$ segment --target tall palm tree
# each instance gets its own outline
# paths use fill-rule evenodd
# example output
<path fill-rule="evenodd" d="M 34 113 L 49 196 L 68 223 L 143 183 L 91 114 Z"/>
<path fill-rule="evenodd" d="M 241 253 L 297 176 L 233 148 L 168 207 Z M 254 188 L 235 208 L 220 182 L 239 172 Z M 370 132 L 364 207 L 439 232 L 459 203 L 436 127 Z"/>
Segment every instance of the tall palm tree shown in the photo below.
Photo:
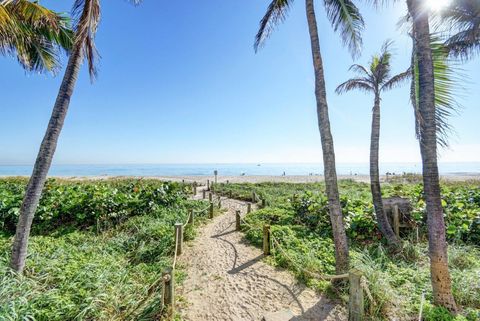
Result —
<path fill-rule="evenodd" d="M 453 312 L 458 310 L 452 293 L 450 276 L 448 267 L 447 246 L 445 234 L 445 224 L 442 210 L 437 157 L 437 136 L 434 65 L 431 44 L 431 38 L 429 22 L 429 12 L 422 4 L 422 0 L 407 0 L 408 11 L 413 23 L 413 36 L 415 43 L 415 56 L 418 68 L 418 108 L 421 119 L 420 128 L 420 147 L 422 159 L 423 179 L 427 213 L 427 221 L 429 236 L 429 246 L 430 268 L 434 302 L 438 305 L 443 306 Z"/>
<path fill-rule="evenodd" d="M 315 93 L 317 104 L 317 115 L 322 147 L 326 190 L 335 246 L 336 269 L 337 273 L 343 273 L 347 271 L 349 266 L 349 258 L 348 245 L 339 197 L 333 140 L 330 127 L 324 72 L 314 5 L 314 0 L 306 0 L 305 5 L 311 45 L 315 79 Z M 323 0 L 324 6 L 328 17 L 335 31 L 339 31 L 343 42 L 354 56 L 358 54 L 362 44 L 361 33 L 365 24 L 358 9 L 351 0 Z M 279 23 L 283 22 L 289 9 L 294 0 L 273 0 L 270 4 L 265 15 L 261 21 L 254 45 L 256 52 L 265 41 Z"/>
<path fill-rule="evenodd" d="M 58 56 L 60 47 L 68 51 L 71 48 L 73 36 L 70 26 L 70 19 L 63 15 L 50 10 L 37 3 L 26 0 L 4 0 L 0 2 L 0 54 L 16 56 L 20 64 L 28 71 L 42 72 L 47 70 L 51 71 L 55 71 L 59 65 Z"/>
<path fill-rule="evenodd" d="M 98 55 L 94 42 L 95 35 L 100 18 L 100 5 L 99 0 L 75 0 L 72 12 L 76 22 L 74 41 L 66 69 L 45 135 L 41 144 L 20 210 L 19 219 L 13 245 L 11 263 L 11 267 L 19 273 L 23 271 L 27 254 L 28 241 L 32 223 L 42 192 L 64 122 L 83 59 L 87 60 L 91 79 L 95 79 L 96 73 L 95 61 Z M 136 4 L 140 1 L 132 1 Z"/>
<path fill-rule="evenodd" d="M 357 73 L 357 77 L 348 80 L 337 87 L 336 92 L 342 94 L 355 89 L 374 94 L 374 105 L 372 111 L 372 122 L 370 152 L 370 169 L 371 191 L 378 225 L 381 232 L 388 242 L 390 244 L 398 248 L 400 247 L 400 241 L 394 233 L 384 210 L 381 189 L 379 174 L 379 148 L 380 126 L 380 111 L 381 93 L 385 91 L 390 90 L 410 78 L 411 74 L 410 70 L 391 77 L 391 57 L 392 55 L 390 50 L 391 42 L 387 40 L 382 47 L 380 54 L 373 56 L 368 67 L 355 64 L 349 69 Z"/>
<path fill-rule="evenodd" d="M 445 43 L 451 55 L 462 58 L 467 59 L 471 58 L 480 53 L 480 1 L 476 0 L 456 0 L 442 13 L 442 22 L 446 22 L 450 24 L 453 35 L 450 36 Z"/>

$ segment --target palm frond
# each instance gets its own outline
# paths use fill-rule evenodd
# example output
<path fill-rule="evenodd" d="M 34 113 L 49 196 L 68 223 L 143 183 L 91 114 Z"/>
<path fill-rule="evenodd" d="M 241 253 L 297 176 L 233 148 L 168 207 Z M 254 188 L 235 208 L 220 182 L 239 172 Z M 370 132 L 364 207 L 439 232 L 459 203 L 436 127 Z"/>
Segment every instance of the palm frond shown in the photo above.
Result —
<path fill-rule="evenodd" d="M 11 51 L 12 47 L 11 45 L 14 40 L 14 22 L 12 18 L 10 13 L 4 5 L 0 5 L 0 53 L 5 54 Z"/>
<path fill-rule="evenodd" d="M 75 0 L 72 11 L 72 15 L 75 20 L 75 39 L 74 45 L 81 45 L 84 52 L 84 56 L 87 61 L 90 77 L 93 82 L 97 75 L 97 66 L 96 66 L 99 55 L 94 42 L 95 36 L 100 19 L 100 7 L 99 0 Z"/>
<path fill-rule="evenodd" d="M 335 91 L 338 94 L 343 94 L 352 90 L 357 89 L 366 92 L 373 92 L 375 91 L 371 83 L 367 80 L 363 78 L 352 78 L 354 79 L 350 79 L 343 83 L 338 86 Z"/>
<path fill-rule="evenodd" d="M 450 32 L 454 34 L 446 40 L 445 44 L 449 51 L 450 55 L 457 58 L 465 59 L 469 59 L 479 54 L 480 52 L 480 1 L 476 0 L 457 0 L 452 2 L 452 3 L 442 15 L 442 20 L 448 22 L 450 25 Z"/>
<path fill-rule="evenodd" d="M 432 57 L 434 66 L 435 90 L 435 115 L 437 131 L 437 141 L 440 146 L 445 147 L 449 145 L 448 139 L 453 129 L 449 121 L 450 116 L 458 113 L 461 108 L 459 101 L 463 88 L 460 84 L 465 81 L 466 77 L 463 73 L 458 63 L 448 58 L 448 51 L 439 37 L 433 34 L 431 38 Z M 412 73 L 411 98 L 415 113 L 416 121 L 417 138 L 421 137 L 421 132 L 423 129 L 423 122 L 420 116 L 418 102 L 419 88 L 418 65 L 418 61 L 416 57 L 416 49 L 414 44 L 411 69 Z"/>
<path fill-rule="evenodd" d="M 392 56 L 391 48 L 394 43 L 390 40 L 386 40 L 383 44 L 381 48 L 380 55 L 373 57 L 370 66 L 371 71 L 379 88 L 390 78 L 391 69 L 391 65 L 390 61 Z"/>
<path fill-rule="evenodd" d="M 367 77 L 371 77 L 371 73 L 363 66 L 358 64 L 353 64 L 349 69 L 349 71 L 352 71 L 360 75 L 366 76 Z"/>
<path fill-rule="evenodd" d="M 260 22 L 260 26 L 255 38 L 254 48 L 257 53 L 259 48 L 263 46 L 265 42 L 278 25 L 284 21 L 293 0 L 273 0 L 268 7 L 266 12 L 264 16 Z"/>
<path fill-rule="evenodd" d="M 336 94 L 342 94 L 351 90 L 358 89 L 367 92 L 373 92 L 377 97 L 381 91 L 391 89 L 400 84 L 403 80 L 408 79 L 410 70 L 390 78 L 391 60 L 392 55 L 391 50 L 392 42 L 387 39 L 382 46 L 380 54 L 374 55 L 371 59 L 368 69 L 362 65 L 356 64 L 352 65 L 349 69 L 364 77 L 359 77 L 351 79 L 343 83 L 336 88 Z"/>
<path fill-rule="evenodd" d="M 324 3 L 328 19 L 329 19 L 335 31 L 339 31 L 342 41 L 348 48 L 353 57 L 357 57 L 361 51 L 362 45 L 362 39 L 361 34 L 364 28 L 364 20 L 355 4 L 350 0 L 324 0 Z"/>
<path fill-rule="evenodd" d="M 407 71 L 401 73 L 394 76 L 387 81 L 381 86 L 381 90 L 384 91 L 390 90 L 396 88 L 402 84 L 405 80 L 411 79 L 412 73 L 411 68 L 408 68 Z"/>
<path fill-rule="evenodd" d="M 398 2 L 398 0 L 364 0 L 366 3 L 371 5 L 376 9 L 392 4 L 396 2 Z"/>
<path fill-rule="evenodd" d="M 452 56 L 463 60 L 467 60 L 472 58 L 480 54 L 480 29 L 476 30 L 472 29 L 468 29 L 457 33 L 446 40 L 445 45 Z"/>
<path fill-rule="evenodd" d="M 16 0 L 13 4 L 17 14 L 22 16 L 22 22 L 29 25 L 34 28 L 38 28 L 47 27 L 55 30 L 59 28 L 58 14 L 42 6 L 36 2 L 31 2 L 27 0 Z"/>
<path fill-rule="evenodd" d="M 0 3 L 0 53 L 5 54 L 15 55 L 20 64 L 28 71 L 41 72 L 48 70 L 54 72 L 58 69 L 59 63 L 59 49 L 63 48 L 67 50 L 71 47 L 72 39 L 72 32 L 70 28 L 70 20 L 66 16 L 54 12 L 40 5 L 36 2 L 31 2 L 27 0 L 11 0 Z M 4 17 L 8 17 L 10 24 L 8 27 L 8 37 L 3 32 L 8 21 Z"/>

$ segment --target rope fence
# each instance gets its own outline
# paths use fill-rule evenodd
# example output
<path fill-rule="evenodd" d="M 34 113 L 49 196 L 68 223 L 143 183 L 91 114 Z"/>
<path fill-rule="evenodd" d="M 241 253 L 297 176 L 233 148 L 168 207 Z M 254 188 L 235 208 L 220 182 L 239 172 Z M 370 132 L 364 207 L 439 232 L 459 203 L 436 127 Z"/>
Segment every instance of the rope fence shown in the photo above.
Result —
<path fill-rule="evenodd" d="M 273 234 L 269 225 L 255 226 L 247 222 L 241 214 L 242 210 L 235 210 L 235 222 L 236 230 L 241 230 L 241 226 L 246 226 L 249 230 L 263 231 L 263 251 L 265 256 L 271 255 L 272 250 L 281 254 L 289 263 L 293 267 L 299 272 L 314 278 L 326 281 L 331 281 L 344 279 L 348 279 L 349 283 L 349 301 L 348 305 L 349 317 L 349 321 L 359 321 L 364 319 L 364 292 L 372 304 L 376 304 L 369 290 L 367 280 L 361 271 L 353 269 L 347 273 L 336 275 L 320 274 L 309 270 L 303 267 L 292 258 L 282 246 L 281 240 Z M 177 262 L 177 258 L 182 254 L 185 228 L 189 225 L 194 225 L 196 216 L 208 213 L 211 220 L 214 216 L 213 183 L 207 182 L 207 188 L 202 191 L 203 199 L 206 199 L 206 190 L 210 191 L 208 195 L 209 203 L 207 207 L 198 210 L 190 209 L 189 214 L 185 222 L 175 224 L 174 228 L 175 245 L 172 265 L 164 270 L 160 279 L 158 280 L 148 289 L 145 301 L 162 286 L 162 296 L 161 309 L 166 311 L 168 318 L 172 319 L 175 313 L 174 274 Z M 227 198 L 229 202 L 240 204 L 248 215 L 252 210 L 252 203 L 239 201 L 231 198 Z M 256 204 L 260 199 L 265 207 L 267 202 L 258 198 L 256 193 L 252 191 L 252 201 Z M 222 195 L 217 195 L 218 208 L 221 208 Z"/>

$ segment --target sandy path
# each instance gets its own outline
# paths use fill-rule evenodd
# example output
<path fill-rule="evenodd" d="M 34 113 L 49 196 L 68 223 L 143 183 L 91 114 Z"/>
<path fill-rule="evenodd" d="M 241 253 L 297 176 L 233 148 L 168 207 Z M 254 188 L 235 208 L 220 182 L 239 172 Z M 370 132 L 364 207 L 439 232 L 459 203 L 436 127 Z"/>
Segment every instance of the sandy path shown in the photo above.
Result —
<path fill-rule="evenodd" d="M 186 299 L 178 309 L 185 320 L 192 321 L 230 321 L 246 321 L 251 320 L 260 321 L 265 312 L 274 312 L 289 309 L 297 316 L 291 320 L 303 321 L 334 320 L 346 320 L 344 309 L 297 282 L 289 272 L 277 269 L 261 261 L 263 257 L 261 250 L 249 245 L 243 240 L 242 233 L 235 231 L 235 209 L 246 210 L 243 206 L 231 200 L 226 199 L 221 202 L 223 207 L 229 209 L 226 213 L 216 217 L 204 227 L 195 241 L 188 245 L 180 259 L 180 263 L 186 268 L 187 278 L 183 284 L 178 290 L 178 294 Z"/>

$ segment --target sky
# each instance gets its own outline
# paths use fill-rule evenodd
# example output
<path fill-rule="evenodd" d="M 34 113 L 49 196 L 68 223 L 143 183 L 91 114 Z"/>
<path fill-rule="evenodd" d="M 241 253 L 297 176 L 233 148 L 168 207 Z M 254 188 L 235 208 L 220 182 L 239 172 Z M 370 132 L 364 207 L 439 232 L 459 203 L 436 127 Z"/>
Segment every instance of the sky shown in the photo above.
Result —
<path fill-rule="evenodd" d="M 99 66 L 99 78 L 91 84 L 86 68 L 82 68 L 54 160 L 54 164 L 232 163 L 321 162 L 322 158 L 315 106 L 313 68 L 303 0 L 295 2 L 286 21 L 281 25 L 256 55 L 253 49 L 254 36 L 269 0 L 242 0 L 176 1 L 146 0 L 137 8 L 123 0 L 103 0 L 102 5 L 102 21 L 95 41 L 102 57 Z M 325 17 L 321 1 L 316 1 L 321 47 L 324 62 L 330 117 L 338 163 L 368 162 L 373 96 L 354 91 L 339 97 L 334 91 L 336 86 L 353 75 L 347 70 L 352 63 L 367 64 L 371 55 L 378 52 L 385 39 L 394 39 L 393 73 L 400 73 L 408 67 L 411 47 L 410 40 L 396 23 L 407 12 L 403 2 L 380 10 L 360 5 L 366 23 L 362 56 L 354 61 Z M 63 74 L 64 68 L 56 76 L 25 73 L 12 57 L 0 57 L 2 104 L 0 111 L 0 164 L 33 164 L 47 125 Z M 383 95 L 380 146 L 380 162 L 418 162 L 420 158 L 418 143 L 415 138 L 413 112 L 409 100 L 408 84 Z M 480 119 L 480 58 L 462 66 L 465 74 L 461 96 L 462 111 L 450 120 L 456 131 L 451 136 L 449 149 L 440 149 L 440 162 L 480 162 L 480 147 L 478 123 Z M 42 0 L 42 4 L 56 10 L 68 12 L 72 1 Z"/>

